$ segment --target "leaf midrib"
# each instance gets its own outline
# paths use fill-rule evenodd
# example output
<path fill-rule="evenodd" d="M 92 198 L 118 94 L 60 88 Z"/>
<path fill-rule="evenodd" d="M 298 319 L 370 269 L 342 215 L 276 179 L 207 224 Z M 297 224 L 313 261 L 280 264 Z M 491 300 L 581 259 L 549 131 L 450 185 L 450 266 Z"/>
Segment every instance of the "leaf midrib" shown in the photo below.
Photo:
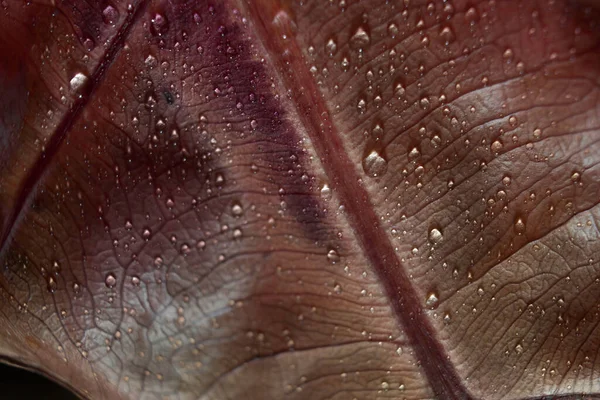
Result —
<path fill-rule="evenodd" d="M 10 211 L 4 229 L 0 234 L 0 256 L 4 255 L 10 244 L 13 235 L 19 225 L 18 223 L 23 213 L 35 195 L 37 186 L 42 179 L 50 164 L 58 153 L 61 146 L 74 124 L 80 117 L 82 112 L 90 102 L 94 94 L 103 81 L 108 70 L 123 48 L 132 28 L 141 17 L 147 7 L 149 0 L 139 0 L 132 8 L 116 31 L 101 60 L 88 78 L 88 82 L 80 90 L 75 100 L 63 116 L 47 143 L 44 150 L 36 159 L 22 183 L 20 187 L 13 206 Z"/>
<path fill-rule="evenodd" d="M 416 291 L 399 259 L 389 238 L 381 226 L 367 190 L 360 184 L 361 178 L 357 172 L 355 164 L 346 153 L 340 133 L 330 118 L 330 112 L 304 61 L 302 51 L 293 39 L 294 35 L 289 19 L 282 7 L 269 0 L 259 0 L 240 4 L 254 23 L 258 38 L 266 50 L 282 85 L 294 93 L 293 104 L 329 179 L 341 202 L 345 207 L 345 213 L 366 257 L 373 267 L 384 287 L 398 321 L 411 342 L 417 358 L 436 397 L 447 399 L 471 399 L 470 395 L 460 379 L 443 346 L 436 338 L 436 332 L 424 311 Z M 276 56 L 286 52 L 286 59 Z"/>

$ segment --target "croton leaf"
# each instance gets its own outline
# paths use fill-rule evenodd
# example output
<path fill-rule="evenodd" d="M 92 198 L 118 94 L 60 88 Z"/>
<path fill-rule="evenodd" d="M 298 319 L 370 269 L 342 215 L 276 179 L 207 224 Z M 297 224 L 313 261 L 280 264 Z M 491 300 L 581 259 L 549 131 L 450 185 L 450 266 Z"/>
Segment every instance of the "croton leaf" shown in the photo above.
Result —
<path fill-rule="evenodd" d="M 136 0 L 3 0 L 0 8 L 0 355 L 3 361 L 40 372 L 89 399 L 523 399 L 600 397 L 600 14 L 596 0 Z"/>

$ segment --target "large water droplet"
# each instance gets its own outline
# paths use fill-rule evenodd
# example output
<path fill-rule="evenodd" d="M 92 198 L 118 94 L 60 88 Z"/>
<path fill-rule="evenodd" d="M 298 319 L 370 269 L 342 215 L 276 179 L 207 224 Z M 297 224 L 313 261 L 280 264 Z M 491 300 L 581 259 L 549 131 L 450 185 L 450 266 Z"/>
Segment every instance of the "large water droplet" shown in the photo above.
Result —
<path fill-rule="evenodd" d="M 387 168 L 387 161 L 377 150 L 373 150 L 364 157 L 362 164 L 364 171 L 367 175 L 372 177 L 376 177 L 380 176 L 386 172 Z"/>
<path fill-rule="evenodd" d="M 430 229 L 428 237 L 430 242 L 434 244 L 436 244 L 442 241 L 443 239 L 443 235 L 441 231 L 437 228 L 433 228 L 431 229 Z"/>
<path fill-rule="evenodd" d="M 78 92 L 82 89 L 87 82 L 88 78 L 85 74 L 81 73 L 76 73 L 71 79 L 69 83 L 70 85 L 71 90 Z"/>

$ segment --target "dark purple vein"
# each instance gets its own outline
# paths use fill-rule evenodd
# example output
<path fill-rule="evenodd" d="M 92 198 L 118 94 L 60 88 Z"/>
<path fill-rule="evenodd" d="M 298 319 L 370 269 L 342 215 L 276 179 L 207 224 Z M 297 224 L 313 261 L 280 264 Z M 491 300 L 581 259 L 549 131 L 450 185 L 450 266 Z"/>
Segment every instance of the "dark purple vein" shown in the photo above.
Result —
<path fill-rule="evenodd" d="M 442 345 L 436 338 L 436 332 L 424 313 L 418 296 L 395 252 L 389 238 L 379 224 L 379 220 L 365 188 L 359 184 L 359 177 L 355 166 L 346 153 L 340 134 L 331 120 L 328 108 L 305 64 L 302 53 L 295 41 L 282 39 L 295 37 L 289 19 L 279 2 L 268 0 L 247 1 L 242 5 L 255 23 L 257 34 L 270 55 L 273 63 L 286 89 L 293 89 L 296 109 L 326 172 L 346 209 L 346 213 L 366 256 L 376 271 L 386 290 L 398 319 L 413 345 L 414 351 L 437 398 L 444 399 L 471 399 L 470 395 L 464 386 L 454 367 L 448 360 L 446 352 Z M 285 61 L 280 55 L 285 54 Z"/>
<path fill-rule="evenodd" d="M 104 79 L 106 73 L 123 47 L 132 27 L 142 14 L 147 6 L 148 0 L 140 0 L 134 6 L 132 11 L 128 13 L 107 49 L 101 61 L 90 76 L 87 84 L 79 91 L 79 95 L 61 120 L 47 144 L 44 152 L 40 155 L 31 168 L 20 187 L 14 206 L 11 210 L 0 236 L 0 255 L 5 252 L 18 221 L 25 208 L 30 202 L 37 185 L 58 151 L 66 136 L 80 116 L 82 111 L 90 101 L 98 87 Z"/>

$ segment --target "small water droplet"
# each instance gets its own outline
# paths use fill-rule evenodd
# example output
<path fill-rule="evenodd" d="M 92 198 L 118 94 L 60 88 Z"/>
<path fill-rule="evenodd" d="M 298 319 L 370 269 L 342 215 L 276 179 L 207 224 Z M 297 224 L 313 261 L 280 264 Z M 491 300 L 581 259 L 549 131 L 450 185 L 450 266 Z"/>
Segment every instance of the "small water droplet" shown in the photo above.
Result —
<path fill-rule="evenodd" d="M 330 55 L 328 56 L 332 56 L 336 53 L 337 49 L 337 46 L 336 41 L 332 38 L 330 38 L 327 42 L 325 46 L 326 52 Z"/>
<path fill-rule="evenodd" d="M 328 261 L 333 264 L 340 261 L 340 257 L 338 253 L 335 249 L 332 248 L 328 250 L 327 257 Z"/>
<path fill-rule="evenodd" d="M 57 287 L 57 283 L 54 277 L 50 276 L 47 280 L 47 289 L 50 293 L 54 293 L 56 291 Z"/>
<path fill-rule="evenodd" d="M 581 173 L 577 171 L 574 171 L 571 176 L 571 181 L 574 183 L 580 182 L 581 178 Z"/>
<path fill-rule="evenodd" d="M 158 62 L 156 58 L 152 55 L 148 55 L 145 60 L 144 62 L 146 66 L 147 67 L 151 69 L 156 67 L 158 64 Z"/>
<path fill-rule="evenodd" d="M 243 208 L 240 203 L 236 202 L 234 202 L 231 208 L 231 212 L 233 216 L 238 217 L 242 216 L 244 211 L 243 212 Z"/>
<path fill-rule="evenodd" d="M 362 164 L 364 171 L 367 175 L 372 177 L 376 177 L 380 176 L 386 172 L 387 168 L 387 161 L 377 150 L 373 150 L 368 153 L 366 157 L 364 157 Z"/>
<path fill-rule="evenodd" d="M 321 196 L 325 199 L 327 199 L 331 198 L 331 190 L 328 184 L 326 183 L 324 183 L 320 190 L 320 192 Z"/>
<path fill-rule="evenodd" d="M 168 22 L 166 18 L 162 14 L 156 13 L 152 19 L 151 20 L 153 30 L 153 34 L 158 35 L 160 35 L 159 36 L 167 32 L 168 27 Z"/>
<path fill-rule="evenodd" d="M 408 154 L 409 161 L 410 160 L 414 160 L 418 158 L 421 154 L 419 148 L 416 146 L 415 146 L 411 148 Z"/>
<path fill-rule="evenodd" d="M 357 28 L 357 29 L 353 35 L 350 39 L 350 48 L 361 51 L 369 45 L 370 41 L 370 37 L 366 28 L 361 26 Z"/>
<path fill-rule="evenodd" d="M 432 309 L 433 309 L 437 308 L 439 301 L 439 299 L 437 293 L 433 292 L 431 292 L 427 295 L 426 302 L 426 306 Z"/>
<path fill-rule="evenodd" d="M 102 13 L 102 16 L 105 23 L 108 24 L 114 25 L 116 21 L 117 21 L 119 16 L 119 12 L 113 7 L 110 5 L 106 7 L 105 7 Z"/>
<path fill-rule="evenodd" d="M 237 228 L 233 230 L 233 238 L 236 239 L 240 239 L 243 235 L 243 233 L 241 229 Z"/>
<path fill-rule="evenodd" d="M 113 288 L 116 284 L 116 278 L 114 274 L 112 273 L 110 273 L 105 276 L 105 283 L 106 287 L 111 288 Z"/>
<path fill-rule="evenodd" d="M 135 285 L 136 287 L 140 285 L 140 279 L 139 277 L 134 275 L 133 277 L 132 275 L 131 281 L 134 287 Z"/>
<path fill-rule="evenodd" d="M 524 219 L 521 217 L 517 217 L 514 224 L 515 231 L 518 235 L 522 235 L 526 231 L 526 227 Z"/>
<path fill-rule="evenodd" d="M 535 128 L 533 132 L 533 138 L 537 140 L 541 138 L 542 134 L 542 130 L 539 128 Z"/>
<path fill-rule="evenodd" d="M 455 40 L 455 35 L 453 29 L 448 26 L 447 26 L 441 29 L 440 36 L 445 45 L 448 45 Z"/>
<path fill-rule="evenodd" d="M 465 20 L 471 25 L 473 25 L 478 21 L 479 17 L 477 10 L 473 7 L 471 7 L 466 11 L 465 16 Z"/>
<path fill-rule="evenodd" d="M 424 97 L 420 99 L 419 103 L 421 108 L 424 110 L 428 109 L 430 106 L 430 102 L 429 98 L 425 97 Z"/>
<path fill-rule="evenodd" d="M 515 350 L 517 354 L 522 354 L 524 351 L 524 347 L 519 343 L 515 346 Z"/>
<path fill-rule="evenodd" d="M 142 235 L 143 239 L 148 240 L 151 236 L 151 230 L 147 228 L 143 230 Z"/>

